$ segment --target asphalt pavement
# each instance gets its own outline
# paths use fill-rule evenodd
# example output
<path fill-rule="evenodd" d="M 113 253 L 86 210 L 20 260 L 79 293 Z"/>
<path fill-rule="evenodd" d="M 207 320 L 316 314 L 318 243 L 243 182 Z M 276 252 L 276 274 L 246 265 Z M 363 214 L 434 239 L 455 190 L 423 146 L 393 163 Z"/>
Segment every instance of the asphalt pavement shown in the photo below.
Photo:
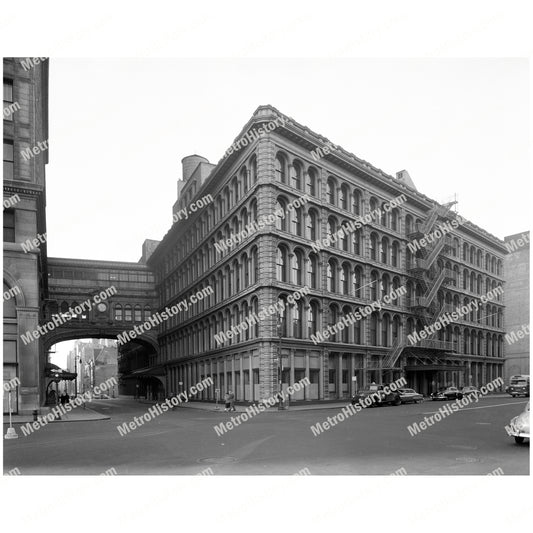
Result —
<path fill-rule="evenodd" d="M 500 396 L 483 398 L 478 402 L 446 416 L 413 436 L 407 428 L 434 416 L 438 409 L 452 402 L 439 402 L 367 408 L 333 425 L 330 420 L 342 411 L 343 403 L 308 410 L 270 411 L 258 413 L 243 422 L 241 412 L 233 413 L 182 407 L 164 413 L 140 424 L 139 420 L 152 406 L 127 399 L 94 400 L 89 407 L 109 419 L 73 422 L 57 422 L 46 425 L 27 436 L 22 435 L 21 424 L 15 424 L 19 439 L 4 440 L 4 474 L 17 468 L 21 475 L 40 474 L 100 474 L 110 471 L 119 475 L 135 474 L 234 475 L 238 474 L 277 475 L 309 474 L 314 475 L 389 475 L 451 475 L 476 474 L 529 475 L 529 441 L 517 446 L 504 430 L 510 420 L 524 409 L 527 400 Z M 328 428 L 316 436 L 310 428 L 318 425 Z M 222 427 L 233 419 L 233 428 Z M 122 436 L 116 426 L 123 427 Z M 241 424 L 234 423 L 241 416 Z"/>

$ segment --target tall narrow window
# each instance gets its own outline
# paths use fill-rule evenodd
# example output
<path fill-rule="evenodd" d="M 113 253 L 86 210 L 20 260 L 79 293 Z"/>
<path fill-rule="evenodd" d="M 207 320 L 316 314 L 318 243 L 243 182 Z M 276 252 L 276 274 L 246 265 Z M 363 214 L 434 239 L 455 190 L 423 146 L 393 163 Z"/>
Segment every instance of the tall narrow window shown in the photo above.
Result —
<path fill-rule="evenodd" d="M 13 180 L 14 172 L 14 148 L 13 141 L 8 139 L 4 139 L 3 144 L 3 172 L 4 180 Z"/>
<path fill-rule="evenodd" d="M 15 242 L 15 209 L 5 209 L 3 217 L 3 236 L 4 242 Z"/>
<path fill-rule="evenodd" d="M 302 168 L 301 164 L 296 160 L 290 168 L 291 180 L 291 184 L 295 189 L 301 190 L 302 186 Z"/>
<path fill-rule="evenodd" d="M 317 176 L 317 171 L 312 167 L 311 166 L 308 170 L 307 175 L 306 188 L 306 192 L 313 196 L 316 196 Z"/>
<path fill-rule="evenodd" d="M 285 184 L 287 181 L 287 165 L 285 157 L 280 153 L 276 154 L 275 167 L 275 177 L 277 181 Z"/>
<path fill-rule="evenodd" d="M 13 102 L 13 80 L 5 78 L 3 80 L 3 116 L 4 120 L 11 121 L 14 119 L 12 117 L 14 106 L 12 106 Z"/>

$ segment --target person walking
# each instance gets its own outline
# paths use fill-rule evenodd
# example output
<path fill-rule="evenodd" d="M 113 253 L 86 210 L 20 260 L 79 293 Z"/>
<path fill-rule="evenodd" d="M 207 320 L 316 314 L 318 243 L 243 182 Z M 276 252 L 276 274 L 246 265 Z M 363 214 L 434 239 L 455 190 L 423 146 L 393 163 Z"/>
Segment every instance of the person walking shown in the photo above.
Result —
<path fill-rule="evenodd" d="M 235 400 L 235 396 L 233 392 L 230 389 L 228 392 L 229 406 L 229 410 L 232 411 L 236 411 L 234 404 Z"/>
<path fill-rule="evenodd" d="M 231 406 L 230 397 L 230 391 L 227 391 L 225 395 L 225 407 L 224 411 L 229 411 Z"/>

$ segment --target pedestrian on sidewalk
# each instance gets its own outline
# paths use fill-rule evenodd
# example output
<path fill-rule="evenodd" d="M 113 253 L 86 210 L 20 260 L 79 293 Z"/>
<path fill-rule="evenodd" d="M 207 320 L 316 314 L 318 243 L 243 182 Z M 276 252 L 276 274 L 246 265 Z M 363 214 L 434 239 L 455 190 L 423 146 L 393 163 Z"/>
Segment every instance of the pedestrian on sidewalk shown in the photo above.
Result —
<path fill-rule="evenodd" d="M 229 411 L 231 406 L 230 397 L 230 391 L 227 391 L 225 395 L 225 407 L 224 411 Z"/>
<path fill-rule="evenodd" d="M 230 389 L 228 392 L 229 406 L 229 410 L 232 411 L 236 411 L 234 404 L 235 400 L 235 396 L 233 392 Z"/>

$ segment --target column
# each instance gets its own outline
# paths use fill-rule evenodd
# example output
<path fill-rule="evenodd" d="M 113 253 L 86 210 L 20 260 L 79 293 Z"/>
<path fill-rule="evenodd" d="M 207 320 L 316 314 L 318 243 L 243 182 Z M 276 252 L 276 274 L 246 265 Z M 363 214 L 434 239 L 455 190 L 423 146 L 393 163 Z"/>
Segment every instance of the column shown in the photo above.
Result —
<path fill-rule="evenodd" d="M 337 376 L 337 396 L 339 399 L 343 397 L 343 393 L 342 386 L 343 388 L 342 376 L 342 372 L 343 354 L 339 352 L 338 355 L 338 362 L 337 369 L 338 367 Z"/>
<path fill-rule="evenodd" d="M 294 350 L 290 348 L 289 354 L 290 360 L 289 362 L 290 366 L 289 371 L 290 375 L 289 380 L 289 385 L 293 385 L 295 380 L 294 366 L 295 364 Z"/>
<path fill-rule="evenodd" d="M 242 354 L 239 359 L 240 364 L 239 365 L 240 382 L 239 385 L 239 398 L 244 401 L 244 373 L 243 369 L 244 357 Z"/>
<path fill-rule="evenodd" d="M 249 361 L 249 376 L 250 396 L 250 400 L 251 402 L 255 401 L 254 387 L 253 378 L 253 361 L 252 352 L 250 352 Z"/>
<path fill-rule="evenodd" d="M 305 378 L 310 379 L 310 356 L 308 351 L 306 349 L 305 360 Z M 304 400 L 309 400 L 310 398 L 310 388 L 311 387 L 308 386 L 304 387 Z"/>
<path fill-rule="evenodd" d="M 232 390 L 234 393 L 235 394 L 237 393 L 236 389 L 235 378 L 235 355 L 233 355 L 231 361 L 231 374 Z"/>
<path fill-rule="evenodd" d="M 320 351 L 322 352 L 319 355 L 319 389 L 318 393 L 319 395 L 319 400 L 323 400 L 325 399 L 324 390 L 324 357 L 325 359 L 324 351 Z"/>
<path fill-rule="evenodd" d="M 348 383 L 349 391 L 349 396 L 352 397 L 355 393 L 356 391 L 354 390 L 355 386 L 355 382 L 353 381 L 353 377 L 355 374 L 355 354 L 350 354 L 349 363 L 349 372 L 348 370 L 349 378 L 349 385 Z"/>

